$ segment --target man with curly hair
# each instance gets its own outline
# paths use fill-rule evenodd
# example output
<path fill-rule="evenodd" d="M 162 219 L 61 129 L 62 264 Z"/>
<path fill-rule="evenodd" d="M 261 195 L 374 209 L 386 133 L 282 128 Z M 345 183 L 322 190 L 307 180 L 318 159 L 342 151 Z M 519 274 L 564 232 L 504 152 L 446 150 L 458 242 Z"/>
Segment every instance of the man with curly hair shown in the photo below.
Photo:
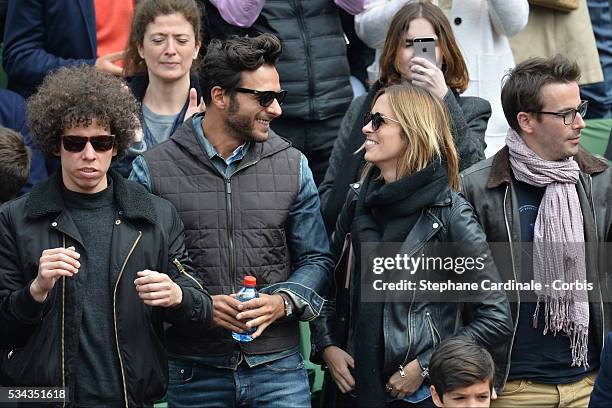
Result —
<path fill-rule="evenodd" d="M 193 274 L 184 243 L 183 225 L 174 207 L 168 202 L 147 192 L 144 188 L 109 171 L 111 161 L 122 154 L 132 141 L 136 102 L 118 79 L 89 67 L 62 68 L 46 78 L 36 94 L 28 100 L 29 124 L 34 141 L 45 154 L 59 156 L 61 169 L 47 181 L 36 185 L 30 193 L 11 202 L 0 210 L 0 328 L 9 335 L 2 338 L 0 347 L 13 350 L 2 358 L 3 372 L 13 385 L 66 387 L 66 395 L 73 406 L 149 406 L 164 395 L 168 381 L 164 325 L 196 331 L 205 329 L 212 320 L 212 301 Z"/>

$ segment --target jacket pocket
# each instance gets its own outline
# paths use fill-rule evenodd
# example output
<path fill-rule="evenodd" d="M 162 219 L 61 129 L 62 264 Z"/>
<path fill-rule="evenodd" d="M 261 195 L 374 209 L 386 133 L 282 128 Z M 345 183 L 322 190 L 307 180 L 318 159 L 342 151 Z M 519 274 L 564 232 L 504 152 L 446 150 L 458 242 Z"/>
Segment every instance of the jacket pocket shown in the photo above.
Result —
<path fill-rule="evenodd" d="M 304 363 L 303 359 L 299 353 L 296 353 L 289 356 L 272 361 L 264 365 L 265 369 L 274 373 L 279 374 L 283 373 L 296 371 L 304 369 Z"/>
<path fill-rule="evenodd" d="M 187 383 L 192 380 L 193 376 L 194 367 L 193 363 L 185 361 L 170 360 L 168 363 L 169 383 L 171 385 L 178 385 Z"/>
<path fill-rule="evenodd" d="M 525 391 L 529 384 L 527 380 L 513 380 L 507 382 L 500 396 L 509 396 L 519 394 Z"/>
<path fill-rule="evenodd" d="M 34 385 L 39 386 L 61 386 L 61 350 L 60 333 L 49 324 L 48 319 L 44 319 L 32 335 L 28 340 L 24 347 L 12 349 L 3 353 L 1 363 L 4 373 L 13 384 L 18 384 L 22 386 Z"/>

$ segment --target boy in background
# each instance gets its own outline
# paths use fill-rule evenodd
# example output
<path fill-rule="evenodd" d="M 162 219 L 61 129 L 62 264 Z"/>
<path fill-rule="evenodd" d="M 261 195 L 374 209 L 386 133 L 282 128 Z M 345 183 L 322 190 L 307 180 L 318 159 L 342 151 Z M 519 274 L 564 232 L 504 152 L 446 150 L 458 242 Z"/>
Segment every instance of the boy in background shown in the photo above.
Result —
<path fill-rule="evenodd" d="M 430 374 L 432 400 L 437 407 L 489 407 L 491 400 L 495 395 L 493 388 L 493 380 L 495 369 L 493 359 L 487 350 L 466 336 L 460 336 L 447 339 L 439 344 L 432 356 L 429 368 Z"/>

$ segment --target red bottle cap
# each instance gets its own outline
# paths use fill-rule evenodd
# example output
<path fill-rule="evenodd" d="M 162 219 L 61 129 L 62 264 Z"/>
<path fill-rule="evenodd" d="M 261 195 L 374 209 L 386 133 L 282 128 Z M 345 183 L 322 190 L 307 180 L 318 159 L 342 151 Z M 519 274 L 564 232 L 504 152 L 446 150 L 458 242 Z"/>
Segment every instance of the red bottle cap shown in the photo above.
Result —
<path fill-rule="evenodd" d="M 247 287 L 255 287 L 256 285 L 256 278 L 252 276 L 245 276 L 243 280 L 243 285 Z"/>

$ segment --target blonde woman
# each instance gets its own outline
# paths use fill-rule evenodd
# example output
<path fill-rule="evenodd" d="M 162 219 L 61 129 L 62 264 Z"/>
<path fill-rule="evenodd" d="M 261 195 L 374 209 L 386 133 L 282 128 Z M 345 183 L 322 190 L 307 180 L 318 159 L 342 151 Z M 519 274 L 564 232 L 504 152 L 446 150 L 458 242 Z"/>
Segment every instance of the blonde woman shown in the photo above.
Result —
<path fill-rule="evenodd" d="M 359 277 L 372 272 L 360 266 L 363 244 L 402 243 L 402 252 L 411 253 L 427 243 L 464 241 L 485 242 L 486 238 L 468 203 L 455 191 L 458 187 L 458 160 L 445 107 L 440 99 L 421 87 L 410 85 L 394 85 L 377 92 L 371 110 L 365 114 L 363 130 L 366 166 L 360 183 L 355 183 L 344 206 L 332 238 L 332 250 L 339 259 L 347 233 L 351 234 L 356 261 L 351 276 L 349 313 L 338 317 L 333 300 L 320 318 L 312 324 L 314 349 L 324 361 L 338 390 L 346 395 L 340 405 L 428 407 L 433 406 L 426 377 L 430 357 L 435 346 L 445 338 L 459 334 L 471 336 L 484 345 L 491 345 L 511 333 L 510 310 L 503 292 L 487 292 L 480 303 L 472 304 L 475 318 L 467 323 L 463 321 L 460 303 L 407 302 L 363 302 Z M 493 263 L 487 262 L 485 267 L 473 280 L 496 279 L 497 272 Z M 348 340 L 342 343 L 337 340 L 343 335 L 337 332 L 336 319 L 348 318 Z"/>

